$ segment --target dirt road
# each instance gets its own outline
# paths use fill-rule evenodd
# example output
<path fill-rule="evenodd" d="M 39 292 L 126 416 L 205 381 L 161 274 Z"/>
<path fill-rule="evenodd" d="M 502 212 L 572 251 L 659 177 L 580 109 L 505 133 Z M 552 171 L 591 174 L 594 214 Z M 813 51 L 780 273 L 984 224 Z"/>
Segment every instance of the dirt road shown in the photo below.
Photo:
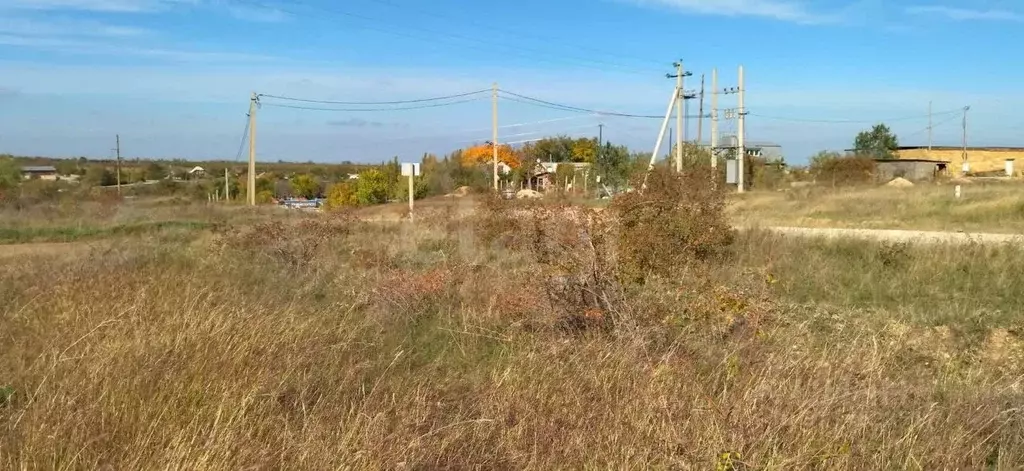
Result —
<path fill-rule="evenodd" d="M 1024 243 L 1024 234 L 1005 234 L 925 231 L 903 230 L 855 229 L 831 228 L 772 227 L 768 227 L 763 229 L 782 234 L 809 237 L 842 238 L 853 238 L 895 242 L 944 243 L 981 243 L 985 244 Z"/>

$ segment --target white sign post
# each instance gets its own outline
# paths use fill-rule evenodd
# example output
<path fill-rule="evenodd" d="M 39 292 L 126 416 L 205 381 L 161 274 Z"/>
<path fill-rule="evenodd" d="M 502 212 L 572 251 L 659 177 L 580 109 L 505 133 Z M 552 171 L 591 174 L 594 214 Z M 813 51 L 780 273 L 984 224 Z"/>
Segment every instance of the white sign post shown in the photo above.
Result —
<path fill-rule="evenodd" d="M 410 222 L 413 222 L 414 212 L 414 177 L 420 175 L 420 163 L 403 163 L 401 167 L 402 172 L 402 176 L 407 176 L 409 185 L 409 193 L 408 197 L 409 201 L 409 214 Z"/>

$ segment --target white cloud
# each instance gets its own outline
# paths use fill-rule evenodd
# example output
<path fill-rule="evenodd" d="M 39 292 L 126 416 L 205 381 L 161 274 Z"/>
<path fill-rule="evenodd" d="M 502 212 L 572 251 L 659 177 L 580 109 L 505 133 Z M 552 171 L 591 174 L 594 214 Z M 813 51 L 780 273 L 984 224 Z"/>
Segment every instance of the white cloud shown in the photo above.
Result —
<path fill-rule="evenodd" d="M 272 57 L 239 53 L 208 51 L 192 51 L 105 43 L 91 40 L 65 37 L 38 37 L 19 35 L 0 34 L 0 46 L 11 46 L 66 53 L 98 55 L 129 55 L 139 57 L 145 57 L 184 62 L 209 62 L 213 63 L 228 62 L 242 62 L 265 61 Z"/>
<path fill-rule="evenodd" d="M 267 23 L 275 23 L 285 21 L 291 19 L 291 15 L 281 10 L 270 7 L 254 7 L 239 5 L 232 5 L 228 4 L 226 9 L 232 17 L 245 21 Z"/>
<path fill-rule="evenodd" d="M 985 10 L 977 10 L 934 5 L 911 6 L 906 9 L 906 13 L 917 15 L 932 15 L 945 17 L 952 20 L 961 21 L 1001 21 L 1024 22 L 1024 14 L 1014 12 L 1006 10 L 991 9 Z"/>
<path fill-rule="evenodd" d="M 0 8 L 30 10 L 67 10 L 134 13 L 156 11 L 182 2 L 174 0 L 1 0 Z"/>
<path fill-rule="evenodd" d="M 117 25 L 93 21 L 57 19 L 37 20 L 28 18 L 8 17 L 0 19 L 0 34 L 37 37 L 100 37 L 119 38 L 143 36 L 150 33 L 147 29 Z"/>
<path fill-rule="evenodd" d="M 783 21 L 810 24 L 834 22 L 835 18 L 831 16 L 818 14 L 810 11 L 804 3 L 790 0 L 623 0 L 646 6 L 657 6 L 675 9 L 683 12 L 707 15 L 734 16 L 749 16 L 767 18 Z"/>

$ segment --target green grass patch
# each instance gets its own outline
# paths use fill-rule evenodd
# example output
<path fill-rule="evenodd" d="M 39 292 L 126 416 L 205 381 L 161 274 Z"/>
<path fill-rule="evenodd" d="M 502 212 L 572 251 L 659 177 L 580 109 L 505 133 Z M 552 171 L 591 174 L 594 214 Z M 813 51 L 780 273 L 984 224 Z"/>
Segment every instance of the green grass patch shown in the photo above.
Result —
<path fill-rule="evenodd" d="M 157 221 L 115 225 L 105 227 L 93 226 L 35 227 L 13 228 L 0 228 L 0 244 L 11 244 L 41 242 L 70 242 L 118 236 L 134 236 L 153 233 L 168 230 L 176 230 L 197 231 L 211 228 L 213 224 L 209 222 L 195 221 Z"/>

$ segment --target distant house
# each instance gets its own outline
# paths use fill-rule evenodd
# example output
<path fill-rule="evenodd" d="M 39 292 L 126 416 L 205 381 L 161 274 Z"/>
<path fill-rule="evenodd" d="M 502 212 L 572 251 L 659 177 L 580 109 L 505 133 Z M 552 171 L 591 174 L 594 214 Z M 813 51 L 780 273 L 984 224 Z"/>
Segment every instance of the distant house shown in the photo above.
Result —
<path fill-rule="evenodd" d="M 21 168 L 22 177 L 26 180 L 36 178 L 34 179 L 50 180 L 54 181 L 58 179 L 58 170 L 53 166 L 25 166 Z"/>
<path fill-rule="evenodd" d="M 557 182 L 555 176 L 560 165 L 567 165 L 573 167 L 575 173 L 584 173 L 589 172 L 592 164 L 584 162 L 538 162 L 529 181 L 529 186 L 533 189 L 544 191 L 561 186 L 566 189 L 571 189 L 573 181 L 567 181 Z"/>

